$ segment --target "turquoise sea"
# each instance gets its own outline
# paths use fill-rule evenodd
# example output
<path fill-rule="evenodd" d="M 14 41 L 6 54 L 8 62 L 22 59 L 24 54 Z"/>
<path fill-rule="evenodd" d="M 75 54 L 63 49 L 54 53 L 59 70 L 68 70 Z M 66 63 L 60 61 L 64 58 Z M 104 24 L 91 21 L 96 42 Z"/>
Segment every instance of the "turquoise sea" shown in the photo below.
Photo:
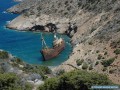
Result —
<path fill-rule="evenodd" d="M 18 57 L 25 61 L 26 63 L 35 64 L 40 64 L 50 66 L 55 66 L 60 64 L 66 60 L 68 59 L 68 57 L 72 50 L 72 48 L 69 42 L 71 40 L 65 35 L 59 35 L 57 36 L 62 36 L 66 42 L 66 47 L 64 51 L 57 57 L 51 60 L 47 61 L 43 61 L 43 60 L 42 56 L 40 52 L 41 48 L 42 48 L 41 43 L 40 33 L 27 32 L 23 32 L 12 30 L 5 28 L 5 26 L 7 23 L 9 21 L 13 19 L 19 15 L 17 15 L 4 12 L 6 9 L 16 4 L 16 2 L 14 2 L 11 0 L 3 0 L 1 1 L 0 10 L 0 49 L 1 49 L 5 50 Z M 51 47 L 52 45 L 53 38 L 53 34 L 51 33 L 43 33 L 43 35 L 48 46 Z"/>

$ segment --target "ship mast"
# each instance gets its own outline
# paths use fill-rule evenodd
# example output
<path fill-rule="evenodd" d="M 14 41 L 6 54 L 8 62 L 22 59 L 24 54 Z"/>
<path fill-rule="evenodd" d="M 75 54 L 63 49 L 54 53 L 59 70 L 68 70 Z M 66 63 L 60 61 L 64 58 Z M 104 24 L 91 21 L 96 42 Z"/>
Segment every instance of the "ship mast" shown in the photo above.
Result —
<path fill-rule="evenodd" d="M 41 34 L 42 46 L 43 48 L 45 45 L 45 48 L 48 48 L 44 39 L 42 35 L 42 32 Z"/>
<path fill-rule="evenodd" d="M 56 30 L 54 33 L 54 40 L 58 40 L 58 38 L 56 34 Z"/>
<path fill-rule="evenodd" d="M 56 33 L 54 33 L 54 38 L 56 41 L 57 38 Z"/>

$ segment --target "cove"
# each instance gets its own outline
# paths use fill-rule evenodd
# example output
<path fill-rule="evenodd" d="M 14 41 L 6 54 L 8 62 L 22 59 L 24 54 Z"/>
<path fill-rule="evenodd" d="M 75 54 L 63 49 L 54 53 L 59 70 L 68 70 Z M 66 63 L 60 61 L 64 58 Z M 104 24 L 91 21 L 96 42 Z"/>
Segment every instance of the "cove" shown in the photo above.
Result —
<path fill-rule="evenodd" d="M 64 38 L 64 39 L 66 43 L 66 47 L 64 51 L 62 51 L 62 53 L 57 57 L 51 60 L 47 61 L 43 61 L 42 55 L 41 55 L 40 51 L 42 47 L 41 40 L 40 33 L 27 32 L 23 32 L 12 30 L 10 30 L 4 27 L 8 21 L 12 20 L 13 19 L 19 15 L 17 15 L 8 13 L 4 13 L 5 10 L 10 7 L 14 5 L 15 4 L 17 3 L 10 0 L 2 0 L 2 2 L 0 8 L 0 49 L 6 50 L 7 51 L 13 55 L 20 58 L 26 62 L 26 63 L 33 64 L 38 64 L 50 66 L 55 66 L 60 64 L 66 60 L 68 59 L 68 57 L 70 54 L 72 50 L 72 48 L 70 42 L 69 43 L 70 39 L 65 35 L 59 35 L 58 33 L 58 37 L 60 37 Z M 53 39 L 53 34 L 51 33 L 43 33 L 44 38 L 46 42 L 49 47 L 52 47 L 52 43 L 54 38 Z"/>

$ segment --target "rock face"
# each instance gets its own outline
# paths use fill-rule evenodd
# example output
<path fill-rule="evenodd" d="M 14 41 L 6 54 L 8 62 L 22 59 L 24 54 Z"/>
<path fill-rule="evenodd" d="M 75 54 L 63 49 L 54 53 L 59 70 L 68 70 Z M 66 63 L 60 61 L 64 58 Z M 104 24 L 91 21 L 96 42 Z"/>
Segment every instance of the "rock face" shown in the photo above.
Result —
<path fill-rule="evenodd" d="M 17 12 L 17 11 L 21 12 L 25 10 L 29 6 L 30 8 L 19 16 L 10 22 L 8 25 L 9 28 L 13 28 L 15 29 L 22 30 L 26 29 L 27 30 L 35 25 L 45 25 L 49 23 L 53 23 L 56 24 L 59 29 L 58 30 L 59 33 L 65 33 L 65 32 L 68 28 L 68 24 L 69 22 L 73 23 L 77 23 L 76 24 L 78 28 L 76 33 L 71 33 L 73 37 L 72 36 L 71 41 L 74 47 L 73 52 L 69 58 L 68 60 L 58 67 L 53 70 L 61 69 L 61 68 L 66 70 L 67 71 L 75 69 L 73 68 L 77 68 L 81 69 L 84 64 L 81 64 L 79 67 L 76 62 L 79 58 L 79 60 L 83 60 L 83 63 L 87 63 L 88 67 L 92 66 L 94 68 L 91 70 L 101 73 L 107 73 L 111 80 L 116 83 L 120 84 L 120 76 L 116 77 L 114 75 L 117 75 L 116 71 L 117 70 L 112 67 L 116 67 L 119 66 L 120 54 L 120 0 L 45 0 L 37 1 L 33 0 L 37 3 L 30 3 L 27 7 L 27 3 L 26 6 L 23 2 L 9 9 L 10 12 Z M 111 59 L 115 61 L 106 67 L 104 67 L 103 61 L 107 61 L 111 60 Z M 108 70 L 110 67 L 110 71 L 115 71 L 109 74 Z M 29 0 L 25 0 L 25 2 L 29 2 Z M 19 6 L 23 4 L 24 7 Z M 18 8 L 17 7 L 21 8 L 19 9 L 21 10 L 17 10 Z M 114 76 L 114 79 L 112 79 L 113 77 Z M 89 72 L 89 67 L 88 70 Z"/>
<path fill-rule="evenodd" d="M 14 0 L 16 1 L 20 1 L 20 3 L 19 4 L 12 7 L 6 10 L 9 12 L 14 13 L 21 13 L 36 5 L 38 3 L 36 2 L 40 0 Z"/>

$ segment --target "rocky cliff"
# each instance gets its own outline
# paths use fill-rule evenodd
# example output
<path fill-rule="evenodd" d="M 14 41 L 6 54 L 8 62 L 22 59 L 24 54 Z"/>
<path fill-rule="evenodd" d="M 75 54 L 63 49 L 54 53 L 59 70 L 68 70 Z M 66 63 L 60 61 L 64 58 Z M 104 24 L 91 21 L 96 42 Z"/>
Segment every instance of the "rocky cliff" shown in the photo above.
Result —
<path fill-rule="evenodd" d="M 16 29 L 21 30 L 27 30 L 36 25 L 45 25 L 49 23 L 53 23 L 56 24 L 59 29 L 58 30 L 59 33 L 65 33 L 65 32 L 68 28 L 68 24 L 69 22 L 73 23 L 77 23 L 76 24 L 78 28 L 76 33 L 72 32 L 70 33 L 73 35 L 71 39 L 71 43 L 72 43 L 74 47 L 73 52 L 69 58 L 68 60 L 58 67 L 53 70 L 57 70 L 62 68 L 66 70 L 67 71 L 77 68 L 78 69 L 86 69 L 89 71 L 94 71 L 107 74 L 113 82 L 120 84 L 119 80 L 120 80 L 119 72 L 120 56 L 120 0 L 30 0 L 25 0 L 25 1 L 16 5 L 9 9 L 7 10 L 10 12 L 14 12 L 14 13 L 18 12 L 21 13 L 22 11 L 22 14 L 10 22 L 7 26 L 7 27 Z"/>

